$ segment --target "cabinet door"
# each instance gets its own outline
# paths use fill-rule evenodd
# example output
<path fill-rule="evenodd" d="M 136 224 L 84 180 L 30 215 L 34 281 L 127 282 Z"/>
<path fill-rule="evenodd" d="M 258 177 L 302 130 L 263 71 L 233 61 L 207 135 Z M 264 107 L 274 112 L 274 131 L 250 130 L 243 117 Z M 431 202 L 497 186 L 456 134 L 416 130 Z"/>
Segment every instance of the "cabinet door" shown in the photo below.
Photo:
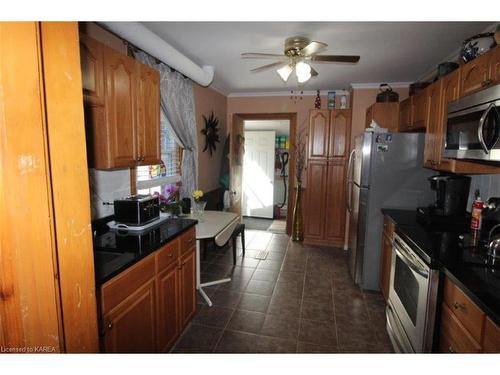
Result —
<path fill-rule="evenodd" d="M 309 158 L 316 159 L 326 158 L 328 153 L 329 131 L 329 119 L 330 115 L 328 110 L 313 110 L 310 112 L 309 125 Z"/>
<path fill-rule="evenodd" d="M 440 123 L 442 120 L 440 109 L 441 81 L 439 81 L 426 88 L 426 105 L 427 109 L 426 118 L 426 129 L 424 155 L 424 165 L 427 167 L 434 168 L 439 165 L 440 158 L 441 152 L 438 157 L 438 152 L 442 145 L 441 139 L 442 139 Z"/>
<path fill-rule="evenodd" d="M 103 50 L 100 43 L 89 37 L 82 34 L 80 37 L 80 58 L 82 77 L 83 92 L 85 101 L 95 104 L 104 105 L 104 75 Z"/>
<path fill-rule="evenodd" d="M 158 71 L 143 64 L 137 63 L 138 76 L 137 115 L 137 123 L 138 157 L 141 159 L 139 163 L 145 165 L 158 164 L 161 158 L 160 151 L 160 77 Z"/>
<path fill-rule="evenodd" d="M 427 108 L 426 94 L 427 90 L 421 90 L 413 95 L 411 101 L 411 123 L 410 127 L 412 130 L 417 129 L 421 129 L 425 128 L 425 122 L 426 118 Z"/>
<path fill-rule="evenodd" d="M 468 95 L 472 93 L 480 90 L 487 86 L 489 82 L 490 55 L 491 54 L 487 53 L 482 55 L 467 63 L 461 67 L 460 90 L 460 97 Z"/>
<path fill-rule="evenodd" d="M 330 116 L 329 146 L 328 157 L 346 157 L 347 155 L 349 143 L 350 115 L 350 110 L 345 109 L 343 110 L 332 110 Z"/>
<path fill-rule="evenodd" d="M 488 319 L 487 317 L 485 325 L 483 341 L 483 352 L 488 353 L 500 353 L 500 327 L 491 321 L 489 317 Z"/>
<path fill-rule="evenodd" d="M 155 316 L 155 285 L 153 279 L 127 298 L 108 314 L 104 316 L 103 322 L 104 336 L 104 348 L 106 353 L 151 353 L 156 351 L 156 339 L 155 335 L 156 331 Z"/>
<path fill-rule="evenodd" d="M 179 315 L 181 311 L 179 294 L 180 290 L 178 266 L 177 262 L 158 275 L 157 281 L 158 293 L 158 351 L 163 352 L 168 351 L 180 333 L 180 328 Z"/>
<path fill-rule="evenodd" d="M 196 272 L 195 251 L 187 252 L 181 259 L 180 270 L 181 309 L 180 321 L 181 327 L 185 327 L 194 314 L 196 310 Z"/>
<path fill-rule="evenodd" d="M 305 204 L 306 215 L 306 219 L 304 223 L 304 231 L 305 237 L 312 239 L 323 239 L 324 235 L 325 219 L 325 206 L 327 179 L 327 160 L 309 160 L 307 168 L 306 206 Z"/>
<path fill-rule="evenodd" d="M 321 220 L 326 221 L 325 236 L 331 245 L 338 246 L 343 245 L 345 234 L 346 206 L 345 198 L 345 159 L 336 159 L 328 161 L 327 169 L 326 192 L 326 210 L 325 214 Z"/>
<path fill-rule="evenodd" d="M 411 126 L 411 98 L 408 98 L 400 102 L 399 109 L 399 127 L 400 131 L 408 130 Z"/>
<path fill-rule="evenodd" d="M 493 81 L 492 84 L 496 84 L 500 82 L 500 46 L 496 46 L 493 51 L 489 52 L 490 54 L 490 79 Z"/>
<path fill-rule="evenodd" d="M 388 300 L 389 293 L 390 275 L 391 265 L 392 249 L 392 245 L 390 237 L 384 232 L 382 236 L 382 249 L 380 263 L 380 269 L 379 282 L 381 290 L 385 300 Z"/>
<path fill-rule="evenodd" d="M 480 345 L 476 342 L 470 334 L 462 325 L 447 306 L 445 303 L 442 307 L 439 344 L 438 349 L 440 353 L 479 353 L 481 349 Z"/>
<path fill-rule="evenodd" d="M 108 128 L 108 144 L 110 155 L 110 168 L 136 166 L 137 149 L 136 138 L 136 64 L 134 60 L 109 48 L 104 48 L 104 54 L 106 85 L 106 108 Z"/>

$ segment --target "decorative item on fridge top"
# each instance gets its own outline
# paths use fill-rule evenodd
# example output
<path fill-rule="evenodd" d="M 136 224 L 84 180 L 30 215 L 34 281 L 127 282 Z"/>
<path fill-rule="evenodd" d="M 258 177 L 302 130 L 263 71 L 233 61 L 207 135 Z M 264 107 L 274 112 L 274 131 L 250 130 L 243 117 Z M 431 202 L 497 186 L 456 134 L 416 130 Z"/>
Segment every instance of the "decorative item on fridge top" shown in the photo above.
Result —
<path fill-rule="evenodd" d="M 483 54 L 493 47 L 494 47 L 496 43 L 494 37 L 494 33 L 481 33 L 466 39 L 463 43 L 460 55 L 461 60 L 464 62 L 468 62 Z"/>
<path fill-rule="evenodd" d="M 334 109 L 335 107 L 335 102 L 336 92 L 334 91 L 329 91 L 327 95 L 327 105 L 328 109 Z"/>
<path fill-rule="evenodd" d="M 210 116 L 207 118 L 203 115 L 202 115 L 205 124 L 205 128 L 200 131 L 205 137 L 205 146 L 203 152 L 209 149 L 210 157 L 215 150 L 216 152 L 216 143 L 219 143 L 220 141 L 218 133 L 219 130 L 217 126 L 218 126 L 219 120 L 214 116 L 214 112 L 212 111 Z"/>
<path fill-rule="evenodd" d="M 393 102 L 398 102 L 399 100 L 399 95 L 397 92 L 393 91 L 392 87 L 388 84 L 384 83 L 379 86 L 379 92 L 376 97 L 376 101 L 377 103 L 382 102 L 382 103 Z"/>
<path fill-rule="evenodd" d="M 317 94 L 316 96 L 314 106 L 315 104 L 315 109 L 321 109 L 321 103 L 320 90 L 317 90 Z"/>

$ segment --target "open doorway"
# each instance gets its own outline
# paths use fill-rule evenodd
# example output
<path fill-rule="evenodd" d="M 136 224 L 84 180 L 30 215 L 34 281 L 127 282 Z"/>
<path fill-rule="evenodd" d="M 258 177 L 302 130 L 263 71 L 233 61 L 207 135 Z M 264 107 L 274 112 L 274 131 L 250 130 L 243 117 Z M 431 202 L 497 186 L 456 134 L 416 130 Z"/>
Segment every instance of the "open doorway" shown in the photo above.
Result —
<path fill-rule="evenodd" d="M 245 223 L 249 229 L 268 230 L 273 232 L 286 233 L 286 219 L 288 211 L 289 179 L 290 125 L 290 119 L 271 119 L 257 120 L 251 119 L 243 121 L 243 126 L 245 142 L 245 151 L 243 161 L 242 196 L 242 215 Z"/>

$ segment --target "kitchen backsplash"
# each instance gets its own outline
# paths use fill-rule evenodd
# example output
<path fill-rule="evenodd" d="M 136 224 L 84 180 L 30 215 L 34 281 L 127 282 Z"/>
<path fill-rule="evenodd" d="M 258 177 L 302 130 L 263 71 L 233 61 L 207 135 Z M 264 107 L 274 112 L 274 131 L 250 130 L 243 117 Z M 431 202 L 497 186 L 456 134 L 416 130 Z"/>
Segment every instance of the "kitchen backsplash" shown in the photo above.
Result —
<path fill-rule="evenodd" d="M 470 211 L 472 203 L 474 199 L 474 194 L 476 189 L 479 189 L 481 198 L 485 201 L 491 197 L 500 197 L 500 175 L 493 174 L 491 175 L 471 175 L 471 183 L 468 202 L 467 206 L 467 210 Z"/>
<path fill-rule="evenodd" d="M 114 199 L 131 195 L 130 194 L 130 173 L 129 169 L 106 171 L 91 169 L 89 169 L 89 177 L 91 201 L 91 216 L 93 220 L 113 214 L 113 205 L 103 205 L 103 202 L 113 202 Z"/>

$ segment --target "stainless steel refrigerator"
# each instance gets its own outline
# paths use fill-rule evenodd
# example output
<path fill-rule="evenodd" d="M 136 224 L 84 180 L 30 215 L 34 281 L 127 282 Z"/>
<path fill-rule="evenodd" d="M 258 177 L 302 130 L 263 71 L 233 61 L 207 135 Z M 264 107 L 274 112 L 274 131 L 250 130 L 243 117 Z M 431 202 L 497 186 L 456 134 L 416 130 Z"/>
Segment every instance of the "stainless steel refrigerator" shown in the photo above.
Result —
<path fill-rule="evenodd" d="M 355 138 L 355 147 L 349 157 L 347 185 L 348 192 L 347 203 L 349 215 L 349 227 L 348 244 L 350 272 L 354 280 L 361 288 L 369 290 L 379 290 L 379 270 L 383 224 L 382 208 L 416 209 L 416 207 L 429 205 L 433 200 L 434 196 L 427 178 L 437 172 L 423 168 L 424 133 L 378 133 L 366 132 Z"/>

